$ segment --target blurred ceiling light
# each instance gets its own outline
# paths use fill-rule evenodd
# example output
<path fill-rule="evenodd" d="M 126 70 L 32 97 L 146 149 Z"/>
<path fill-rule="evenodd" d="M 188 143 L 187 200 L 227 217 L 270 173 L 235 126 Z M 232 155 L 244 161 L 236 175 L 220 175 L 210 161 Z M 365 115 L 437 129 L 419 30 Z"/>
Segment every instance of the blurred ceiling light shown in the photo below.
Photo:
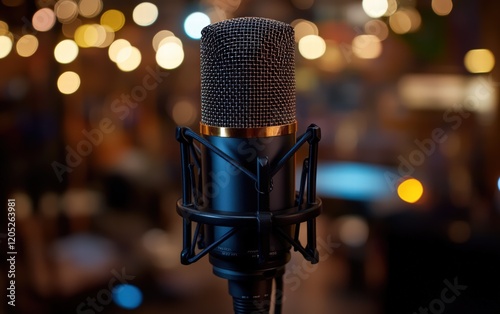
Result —
<path fill-rule="evenodd" d="M 383 16 L 387 11 L 389 7 L 388 1 L 386 0 L 363 0 L 362 3 L 362 7 L 366 14 L 371 17 L 373 18 L 377 18 Z"/>
<path fill-rule="evenodd" d="M 68 23 L 62 24 L 62 31 L 65 37 L 66 36 L 68 38 L 74 38 L 77 28 L 81 26 L 82 25 L 82 21 L 79 19 L 77 18 Z"/>
<path fill-rule="evenodd" d="M 432 0 L 431 6 L 433 11 L 438 15 L 442 16 L 446 16 L 447 15 L 452 11 L 453 5 L 452 0 Z"/>
<path fill-rule="evenodd" d="M 156 5 L 152 3 L 148 2 L 144 2 L 139 4 L 134 8 L 133 13 L 133 20 L 137 25 L 142 26 L 148 26 L 154 23 L 158 17 L 158 9 Z"/>
<path fill-rule="evenodd" d="M 172 118 L 177 125 L 181 125 L 188 126 L 192 124 L 196 121 L 197 117 L 197 111 L 194 104 L 186 100 L 175 103 L 172 109 Z"/>
<path fill-rule="evenodd" d="M 365 59 L 373 59 L 379 57 L 382 51 L 382 45 L 378 37 L 374 35 L 358 35 L 353 39 L 352 44 L 352 51 L 358 58 Z"/>
<path fill-rule="evenodd" d="M 306 20 L 300 19 L 292 22 L 291 24 L 294 28 L 295 34 L 295 41 L 298 42 L 304 37 L 308 35 L 317 35 L 319 34 L 317 26 L 312 22 Z"/>
<path fill-rule="evenodd" d="M 191 14 L 185 19 L 184 25 L 184 29 L 187 35 L 191 38 L 196 39 L 200 39 L 201 37 L 201 31 L 203 28 L 211 23 L 209 16 L 204 13 L 200 12 L 195 12 Z"/>
<path fill-rule="evenodd" d="M 448 235 L 451 241 L 457 243 L 463 243 L 467 242 L 470 238 L 471 234 L 471 229 L 469 224 L 465 221 L 454 221 L 449 225 L 448 230 Z"/>
<path fill-rule="evenodd" d="M 297 8 L 301 10 L 305 10 L 309 9 L 313 6 L 314 2 L 314 0 L 291 0 L 293 5 Z"/>
<path fill-rule="evenodd" d="M 23 35 L 18 41 L 16 45 L 16 50 L 19 55 L 23 57 L 27 57 L 31 56 L 35 53 L 37 49 L 39 44 L 38 40 L 35 36 L 31 35 Z"/>
<path fill-rule="evenodd" d="M 100 24 L 104 26 L 105 25 L 109 26 L 114 32 L 116 32 L 122 28 L 125 24 L 125 17 L 123 13 L 121 11 L 117 10 L 108 10 L 102 14 L 100 21 Z"/>
<path fill-rule="evenodd" d="M 78 5 L 76 2 L 69 0 L 64 0 L 62 1 L 58 1 L 54 6 L 54 10 L 58 20 L 62 23 L 65 24 L 70 23 L 75 20 L 78 16 L 79 11 L 78 10 Z"/>
<path fill-rule="evenodd" d="M 339 237 L 342 242 L 347 245 L 351 247 L 358 247 L 363 246 L 366 242 L 368 238 L 369 234 L 369 227 L 365 219 L 359 216 L 353 215 L 347 215 L 339 218 L 339 224 L 340 222 L 339 231 Z"/>
<path fill-rule="evenodd" d="M 119 69 L 125 72 L 129 72 L 134 70 L 141 64 L 142 58 L 140 50 L 136 47 L 132 46 L 122 48 L 117 55 L 116 63 Z"/>
<path fill-rule="evenodd" d="M 13 45 L 12 39 L 5 35 L 0 35 L 0 59 L 4 58 L 5 57 L 11 52 Z"/>
<path fill-rule="evenodd" d="M 49 8 L 43 8 L 41 9 L 40 9 L 36 12 L 35 13 L 32 18 L 32 25 L 34 29 L 41 32 L 45 32 L 50 30 L 55 24 L 56 20 L 56 16 L 53 10 Z"/>
<path fill-rule="evenodd" d="M 404 10 L 399 10 L 389 17 L 389 24 L 391 28 L 395 33 L 400 34 L 404 34 L 409 32 L 412 28 L 412 22 L 410 17 L 406 11 Z"/>
<path fill-rule="evenodd" d="M 486 73 L 491 72 L 494 67 L 495 63 L 495 58 L 493 54 L 490 50 L 486 49 L 474 49 L 467 52 L 464 58 L 464 62 L 465 66 L 470 73 Z"/>
<path fill-rule="evenodd" d="M 326 49 L 326 44 L 323 38 L 317 35 L 307 35 L 300 39 L 298 46 L 300 54 L 305 58 L 310 60 L 319 58 L 325 53 Z"/>
<path fill-rule="evenodd" d="M 78 44 L 77 46 L 76 42 L 70 39 L 67 39 L 62 41 L 57 44 L 54 50 L 54 56 L 57 62 L 61 63 L 62 64 L 66 64 L 70 63 L 75 60 L 78 55 L 79 51 Z"/>
<path fill-rule="evenodd" d="M 398 8 L 398 5 L 397 0 L 388 0 L 387 3 L 388 3 L 388 7 L 386 11 L 383 16 L 390 16 L 396 12 Z"/>
<path fill-rule="evenodd" d="M 399 197 L 404 201 L 410 203 L 414 203 L 418 201 L 421 197 L 422 196 L 424 191 L 421 182 L 416 179 L 412 178 L 411 178 L 402 182 L 398 185 L 397 192 Z"/>
<path fill-rule="evenodd" d="M 364 30 L 366 34 L 375 36 L 381 41 L 385 40 L 388 37 L 389 31 L 387 24 L 380 20 L 376 19 L 367 22 L 364 26 Z"/>
<path fill-rule="evenodd" d="M 124 39 L 117 39 L 109 46 L 108 51 L 108 55 L 111 61 L 112 61 L 116 63 L 118 54 L 122 48 L 129 47 L 131 46 L 130 42 Z"/>
<path fill-rule="evenodd" d="M 172 69 L 176 68 L 183 62 L 184 58 L 184 52 L 182 46 L 174 42 L 167 42 L 166 44 L 161 44 L 156 54 L 156 61 L 161 68 L 168 69 Z M 165 40 L 171 37 L 164 39 Z"/>
<path fill-rule="evenodd" d="M 103 4 L 102 0 L 80 0 L 78 6 L 80 15 L 87 18 L 91 18 L 96 16 L 99 15 L 102 10 L 103 6 Z"/>
<path fill-rule="evenodd" d="M 174 36 L 174 33 L 168 30 L 161 30 L 155 34 L 152 40 L 152 45 L 154 50 L 157 51 L 163 39 Z"/>
<path fill-rule="evenodd" d="M 59 77 L 57 81 L 57 86 L 60 92 L 64 94 L 72 94 L 77 91 L 81 83 L 79 75 L 76 73 L 71 71 L 67 71 L 67 72 L 62 73 Z"/>

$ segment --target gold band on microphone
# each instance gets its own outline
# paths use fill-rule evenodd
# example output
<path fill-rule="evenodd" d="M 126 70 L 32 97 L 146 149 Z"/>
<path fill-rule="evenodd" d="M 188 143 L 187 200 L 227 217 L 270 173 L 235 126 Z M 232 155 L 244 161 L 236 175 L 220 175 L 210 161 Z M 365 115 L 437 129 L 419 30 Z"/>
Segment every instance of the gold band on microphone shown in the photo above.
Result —
<path fill-rule="evenodd" d="M 254 128 L 233 128 L 210 126 L 200 123 L 200 132 L 202 135 L 223 137 L 246 138 L 282 136 L 280 135 L 296 134 L 297 124 L 298 123 L 294 122 L 286 125 L 273 126 Z"/>

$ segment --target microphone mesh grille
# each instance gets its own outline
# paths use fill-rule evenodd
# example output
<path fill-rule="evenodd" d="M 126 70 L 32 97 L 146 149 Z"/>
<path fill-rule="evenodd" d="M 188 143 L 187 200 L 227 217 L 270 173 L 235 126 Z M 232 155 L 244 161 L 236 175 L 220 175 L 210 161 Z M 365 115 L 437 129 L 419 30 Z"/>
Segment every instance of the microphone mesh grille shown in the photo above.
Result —
<path fill-rule="evenodd" d="M 201 122 L 206 125 L 218 127 L 239 128 L 254 128 L 289 124 L 295 122 L 295 80 L 294 57 L 295 53 L 294 30 L 290 25 L 270 19 L 251 17 L 226 20 L 207 26 L 202 30 L 201 49 Z"/>

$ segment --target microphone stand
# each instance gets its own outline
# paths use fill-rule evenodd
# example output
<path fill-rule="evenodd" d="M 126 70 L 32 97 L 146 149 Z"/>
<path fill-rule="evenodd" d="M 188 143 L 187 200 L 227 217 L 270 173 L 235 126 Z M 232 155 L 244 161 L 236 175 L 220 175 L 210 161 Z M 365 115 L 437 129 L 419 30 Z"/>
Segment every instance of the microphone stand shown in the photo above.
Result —
<path fill-rule="evenodd" d="M 270 233 L 278 236 L 302 254 L 304 258 L 314 264 L 319 262 L 319 254 L 316 247 L 316 217 L 321 213 L 322 205 L 321 200 L 316 197 L 316 177 L 318 150 L 318 143 L 321 137 L 321 129 L 312 123 L 307 129 L 305 133 L 298 138 L 292 147 L 271 170 L 268 157 L 257 157 L 255 174 L 244 167 L 238 162 L 202 137 L 186 127 L 177 127 L 176 138 L 180 144 L 182 175 L 182 198 L 177 201 L 177 212 L 183 219 L 183 248 L 180 255 L 182 264 L 187 265 L 197 261 L 219 245 L 241 230 L 248 230 L 248 226 L 256 226 L 258 231 L 258 264 L 263 266 L 249 271 L 236 271 L 220 265 L 216 259 L 211 260 L 216 275 L 229 280 L 229 291 L 232 296 L 235 314 L 252 313 L 269 313 L 270 298 L 265 291 L 275 281 L 275 314 L 280 314 L 282 310 L 283 290 L 283 279 L 286 261 L 282 266 L 267 262 L 270 249 Z M 195 145 L 194 140 L 216 154 L 253 180 L 258 192 L 258 207 L 254 213 L 238 215 L 201 211 L 198 202 L 201 198 L 203 189 L 201 177 L 201 150 Z M 269 194 L 272 189 L 272 178 L 307 141 L 309 145 L 309 152 L 303 163 L 299 187 L 294 207 L 280 212 L 270 212 Z M 204 232 L 204 225 L 231 227 L 227 232 L 211 243 L 206 243 Z M 307 231 L 307 242 L 304 247 L 299 240 L 300 224 L 306 221 Z M 264 295 L 268 298 L 256 300 L 242 298 L 237 296 L 246 294 L 250 290 L 259 295 Z M 294 226 L 295 230 L 293 235 L 285 231 Z M 192 223 L 197 223 L 193 234 Z M 196 243 L 200 251 L 196 252 Z"/>

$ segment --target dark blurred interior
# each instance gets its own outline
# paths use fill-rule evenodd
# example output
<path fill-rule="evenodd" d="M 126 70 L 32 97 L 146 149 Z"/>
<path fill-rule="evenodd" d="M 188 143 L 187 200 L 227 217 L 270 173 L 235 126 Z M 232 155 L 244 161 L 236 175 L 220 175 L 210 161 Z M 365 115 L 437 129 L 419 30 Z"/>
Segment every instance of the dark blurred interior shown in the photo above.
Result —
<path fill-rule="evenodd" d="M 212 23 L 232 17 L 261 16 L 289 23 L 296 28 L 297 118 L 301 134 L 311 122 L 322 127 L 317 191 L 325 206 L 318 222 L 319 264 L 310 266 L 296 251 L 286 269 L 283 313 L 345 314 L 404 313 L 500 313 L 500 121 L 498 93 L 500 74 L 493 61 L 500 52 L 500 2 L 491 0 L 371 0 L 180 0 L 158 1 L 139 10 L 140 1 L 95 0 L 1 0 L 0 11 L 0 168 L 2 273 L 0 280 L 8 288 L 7 199 L 15 199 L 16 313 L 233 313 L 226 281 L 213 275 L 207 257 L 190 266 L 181 266 L 179 256 L 182 245 L 182 222 L 174 206 L 181 195 L 179 146 L 175 138 L 175 127 L 182 124 L 197 131 L 200 118 L 200 41 L 191 33 L 204 19 L 186 22 L 192 12 L 206 13 Z M 112 56 L 112 42 L 125 38 L 134 49 Z M 71 49 L 57 51 L 60 42 L 70 39 L 78 45 L 78 53 L 73 59 Z M 135 289 L 119 302 L 118 284 Z M 2 297 L 4 313 L 15 313 L 7 298 Z M 167 50 L 158 40 L 173 37 Z M 157 18 L 148 11 L 152 7 L 157 7 Z"/>

